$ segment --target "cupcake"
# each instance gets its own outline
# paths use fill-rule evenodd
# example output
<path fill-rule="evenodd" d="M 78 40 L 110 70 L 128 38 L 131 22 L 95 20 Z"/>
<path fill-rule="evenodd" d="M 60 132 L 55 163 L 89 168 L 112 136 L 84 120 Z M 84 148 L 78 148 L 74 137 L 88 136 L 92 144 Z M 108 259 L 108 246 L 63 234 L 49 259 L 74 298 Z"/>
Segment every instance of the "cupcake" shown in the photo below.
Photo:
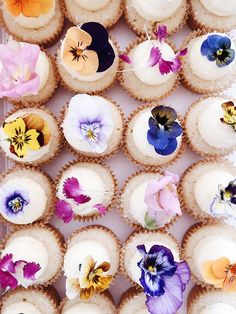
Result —
<path fill-rule="evenodd" d="M 151 38 L 153 39 L 142 36 L 130 44 L 124 53 L 119 56 L 123 60 L 121 70 L 119 77 L 120 82 L 124 89 L 134 98 L 145 102 L 154 101 L 167 96 L 178 86 L 178 73 L 181 67 L 181 58 L 186 55 L 187 51 L 186 48 L 177 53 L 173 47 L 172 43 L 166 39 L 168 35 L 166 26 L 161 25 L 157 30 Z"/>
<path fill-rule="evenodd" d="M 28 290 L 22 288 L 18 288 L 6 294 L 1 301 L 0 310 L 0 314 L 14 314 L 18 313 L 31 314 L 40 314 L 44 313 L 51 314 L 58 314 L 59 297 L 56 291 L 52 286 L 48 288 L 41 289 L 31 288 L 26 289 Z"/>
<path fill-rule="evenodd" d="M 173 162 L 183 149 L 183 131 L 180 120 L 177 115 L 176 111 L 170 107 L 160 105 L 156 106 L 152 104 L 148 104 L 139 108 L 132 113 L 128 119 L 127 126 L 125 133 L 125 145 L 124 149 L 130 159 L 136 163 L 148 167 L 162 166 Z"/>
<path fill-rule="evenodd" d="M 93 294 L 102 292 L 107 290 L 117 274 L 119 269 L 119 264 L 120 244 L 118 239 L 114 233 L 109 229 L 103 226 L 89 226 L 81 229 L 73 234 L 70 238 L 68 242 L 64 259 L 64 264 L 63 268 L 66 279 L 66 294 L 67 298 L 75 301 L 71 304 L 78 303 L 78 299 L 89 301 L 93 296 L 92 305 L 95 299 L 99 303 L 99 299 Z"/>
<path fill-rule="evenodd" d="M 228 88 L 233 82 L 235 78 L 236 72 L 235 45 L 235 40 L 232 39 L 224 33 L 208 33 L 204 30 L 196 30 L 185 41 L 184 46 L 187 45 L 188 51 L 187 56 L 184 61 L 181 72 L 181 81 L 184 86 L 191 91 L 202 94 L 214 93 Z"/>
<path fill-rule="evenodd" d="M 43 108 L 23 108 L 18 110 L 14 110 L 5 118 L 0 127 L 0 147 L 6 156 L 16 162 L 23 164 L 28 164 L 35 165 L 44 163 L 55 157 L 55 156 L 58 151 L 60 143 L 60 136 L 59 127 L 56 118 L 48 111 Z"/>
<path fill-rule="evenodd" d="M 177 193 L 177 188 L 176 186 L 179 180 L 178 175 L 165 171 L 164 173 L 154 172 L 145 172 L 141 171 L 131 176 L 126 182 L 121 192 L 120 201 L 120 206 L 123 216 L 127 223 L 136 228 L 158 229 L 172 223 L 177 217 L 181 215 L 181 211 L 180 204 Z"/>
<path fill-rule="evenodd" d="M 189 0 L 190 9 L 189 24 L 193 29 L 201 29 L 203 28 L 210 32 L 214 30 L 220 32 L 230 31 L 236 27 L 236 2 L 233 0 L 227 0 L 223 2 L 219 0 Z"/>
<path fill-rule="evenodd" d="M 76 162 L 66 165 L 60 172 L 57 181 L 57 193 L 56 193 L 58 200 L 56 204 L 56 215 L 66 223 L 68 223 L 73 219 L 88 220 L 97 218 L 101 215 L 105 215 L 114 203 L 117 192 L 117 183 L 113 174 L 109 168 L 98 163 L 86 162 Z"/>
<path fill-rule="evenodd" d="M 215 314 L 219 313 L 232 314 L 236 314 L 236 305 L 235 294 L 227 292 L 220 291 L 216 289 L 205 289 L 199 286 L 195 286 L 191 291 L 188 297 L 188 314 Z"/>
<path fill-rule="evenodd" d="M 14 289 L 19 286 L 26 288 L 30 286 L 47 286 L 54 282 L 59 276 L 63 260 L 63 247 L 64 243 L 62 235 L 60 234 L 58 230 L 50 225 L 33 224 L 33 225 L 18 229 L 8 234 L 1 244 L 0 249 L 1 247 L 0 271 L 1 271 L 0 286 L 4 290 Z"/>
<path fill-rule="evenodd" d="M 183 25 L 186 21 L 187 17 L 187 10 L 188 8 L 186 0 L 144 0 L 126 0 L 125 9 L 125 17 L 128 24 L 138 35 L 143 34 L 147 31 L 153 30 L 157 26 L 163 24 L 167 25 L 170 34 L 178 31 Z"/>
<path fill-rule="evenodd" d="M 101 293 L 99 294 L 95 294 L 88 300 L 82 300 L 79 296 L 72 300 L 66 299 L 62 302 L 61 309 L 61 314 L 78 314 L 76 313 L 85 314 L 115 314 L 116 310 L 113 299 L 109 293 Z"/>
<path fill-rule="evenodd" d="M 90 22 L 69 28 L 57 52 L 57 64 L 62 83 L 68 90 L 77 93 L 96 93 L 104 91 L 108 88 L 115 82 L 119 65 L 118 49 L 114 40 L 110 39 L 107 30 L 101 24 L 94 22 Z"/>
<path fill-rule="evenodd" d="M 236 238 L 235 229 L 231 226 L 206 222 L 207 223 L 199 223 L 192 226 L 186 233 L 183 239 L 183 256 L 186 260 L 191 270 L 193 281 L 204 287 L 211 288 L 216 288 L 220 291 L 229 292 L 236 292 L 236 277 L 235 273 L 236 261 Z"/>
<path fill-rule="evenodd" d="M 183 294 L 190 278 L 190 272 L 188 266 L 185 261 L 180 261 L 179 247 L 175 238 L 168 233 L 163 231 L 149 231 L 144 232 L 136 232 L 131 235 L 123 247 L 122 262 L 122 266 L 123 270 L 133 286 L 138 290 L 142 289 L 146 295 L 146 303 L 148 313 L 154 314 L 157 313 L 155 309 L 158 309 L 159 313 L 166 314 L 175 314 L 182 305 L 183 303 Z"/>
<path fill-rule="evenodd" d="M 134 288 L 130 288 L 122 295 L 120 303 L 117 312 L 117 314 L 147 314 L 151 313 L 149 312 L 145 303 L 146 301 L 145 294 L 142 292 L 137 292 Z"/>
<path fill-rule="evenodd" d="M 63 28 L 64 23 L 63 6 L 63 1 L 57 0 L 47 0 L 31 1 L 23 0 L 19 1 L 9 0 L 3 0 L 1 8 L 1 19 L 4 26 L 8 33 L 18 40 L 20 40 L 41 45 L 46 45 L 53 44 L 59 36 Z"/>
<path fill-rule="evenodd" d="M 236 149 L 236 106 L 234 102 L 228 98 L 220 96 L 207 96 L 196 101 L 188 110 L 185 120 L 185 128 L 188 141 L 192 149 L 203 156 L 215 158 L 231 153 L 232 151 Z"/>
<path fill-rule="evenodd" d="M 124 114 L 118 106 L 112 100 L 99 96 L 92 96 L 85 94 L 79 94 L 73 97 L 72 97 L 67 107 L 65 107 L 63 114 L 62 131 L 70 149 L 74 152 L 89 157 L 108 157 L 118 150 L 122 139 Z"/>
<path fill-rule="evenodd" d="M 25 225 L 30 224 L 36 221 L 47 222 L 53 213 L 54 207 L 54 188 L 52 179 L 45 173 L 36 168 L 23 168 L 17 167 L 1 174 L 0 181 L 0 215 L 2 222 L 14 227 L 20 225 Z"/>
<path fill-rule="evenodd" d="M 189 214 L 195 218 L 203 220 L 208 219 L 214 221 L 218 221 L 235 226 L 236 226 L 236 168 L 230 163 L 219 161 L 200 161 L 187 169 L 183 175 L 179 187 L 180 196 L 182 201 L 182 207 L 186 209 Z"/>
<path fill-rule="evenodd" d="M 16 42 L 10 38 L 6 44 L 0 44 L 0 98 L 6 98 L 14 104 L 26 106 L 37 106 L 46 102 L 52 97 L 55 92 L 57 86 L 58 80 L 57 74 L 53 58 L 47 52 L 40 50 L 40 47 L 34 44 L 30 44 L 25 42 Z"/>
<path fill-rule="evenodd" d="M 123 12 L 123 0 L 77 0 L 73 1 L 69 0 L 65 0 L 66 12 L 67 17 L 73 24 L 78 25 L 92 21 L 97 22 L 103 25 L 108 28 L 114 25 L 119 19 Z"/>

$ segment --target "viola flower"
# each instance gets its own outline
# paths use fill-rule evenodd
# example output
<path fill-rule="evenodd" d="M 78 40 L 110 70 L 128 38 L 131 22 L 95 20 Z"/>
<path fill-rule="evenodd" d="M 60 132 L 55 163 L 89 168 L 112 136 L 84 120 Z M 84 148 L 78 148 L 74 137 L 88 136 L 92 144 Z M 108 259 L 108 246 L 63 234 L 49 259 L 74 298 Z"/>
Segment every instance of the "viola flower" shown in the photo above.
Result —
<path fill-rule="evenodd" d="M 98 72 L 103 72 L 110 68 L 113 63 L 115 58 L 115 54 L 113 49 L 109 41 L 109 36 L 107 31 L 101 24 L 94 22 L 90 22 L 88 23 L 84 23 L 80 28 L 76 27 L 71 27 L 67 32 L 65 38 L 65 43 L 63 53 L 63 61 L 68 67 L 82 75 L 89 75 Z"/>
<path fill-rule="evenodd" d="M 231 48 L 231 39 L 228 37 L 215 34 L 207 37 L 207 39 L 202 43 L 201 48 L 201 53 L 202 55 L 207 57 L 208 60 L 212 62 L 216 62 L 217 67 L 224 67 L 228 65 L 234 61 L 235 57 L 235 50 Z"/>
<path fill-rule="evenodd" d="M 221 122 L 228 125 L 232 127 L 235 132 L 236 130 L 236 105 L 231 101 L 225 103 L 224 104 L 223 102 L 222 107 L 224 111 L 224 115 L 222 119 L 221 117 Z"/>
<path fill-rule="evenodd" d="M 170 218 L 176 215 L 181 215 L 181 211 L 180 204 L 178 197 L 176 184 L 180 181 L 178 175 L 173 174 L 165 170 L 164 176 L 156 180 L 152 180 L 148 185 L 145 192 L 145 202 L 148 207 L 146 215 L 146 227 L 152 229 L 163 226 Z"/>
<path fill-rule="evenodd" d="M 79 295 L 82 300 L 87 300 L 92 297 L 94 293 L 99 293 L 104 291 L 108 289 L 113 276 L 105 274 L 110 270 L 110 265 L 108 262 L 104 262 L 96 267 L 96 264 L 94 260 L 91 256 L 87 256 L 81 266 L 80 274 L 78 279 L 73 279 L 67 278 L 66 285 L 66 294 L 69 299 L 73 299 Z"/>
<path fill-rule="evenodd" d="M 5 188 L 4 185 L 0 190 L 0 211 L 10 217 L 19 216 L 24 214 L 24 209 L 29 203 L 29 196 L 27 192 L 28 191 L 21 190 L 14 187 Z"/>
<path fill-rule="evenodd" d="M 37 18 L 40 16 L 49 12 L 53 6 L 53 0 L 16 0 L 2 0 L 5 4 L 7 11 L 9 12 L 14 16 L 18 16 L 21 14 L 25 16 L 26 17 L 32 17 Z"/>
<path fill-rule="evenodd" d="M 152 115 L 149 120 L 149 129 L 147 133 L 147 139 L 149 144 L 152 145 L 157 153 L 164 156 L 172 154 L 176 150 L 178 143 L 176 138 L 183 134 L 183 129 L 177 121 L 177 116 L 176 112 L 173 108 L 161 106 L 157 106 L 151 111 Z"/>
<path fill-rule="evenodd" d="M 156 245 L 152 246 L 148 254 L 144 245 L 139 245 L 137 248 L 142 257 L 138 265 L 141 271 L 140 283 L 143 288 L 147 298 L 146 304 L 150 313 L 153 314 L 175 314 L 178 309 L 183 305 L 183 294 L 190 279 L 190 271 L 186 261 L 179 262 L 175 262 L 172 252 L 167 247 Z"/>
<path fill-rule="evenodd" d="M 31 44 L 25 43 L 19 43 L 10 39 L 7 44 L 0 44 L 0 62 L 1 66 L 0 75 L 0 98 L 5 97 L 9 97 L 15 99 L 28 95 L 37 95 L 39 90 L 40 83 L 40 79 L 38 75 L 35 71 L 36 64 L 39 56 L 40 50 L 39 46 Z"/>

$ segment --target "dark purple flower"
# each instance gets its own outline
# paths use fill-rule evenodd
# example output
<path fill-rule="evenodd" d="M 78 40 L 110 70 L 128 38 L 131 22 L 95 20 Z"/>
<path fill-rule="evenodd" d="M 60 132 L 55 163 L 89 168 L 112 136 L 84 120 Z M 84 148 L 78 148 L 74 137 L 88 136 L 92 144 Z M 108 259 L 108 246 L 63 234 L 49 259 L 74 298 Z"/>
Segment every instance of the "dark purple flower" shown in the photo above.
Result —
<path fill-rule="evenodd" d="M 129 57 L 129 56 L 124 54 L 120 54 L 119 57 L 120 59 L 126 63 L 131 64 L 132 62 L 132 61 Z"/>
<path fill-rule="evenodd" d="M 159 41 L 164 41 L 167 37 L 168 36 L 167 27 L 164 25 L 159 25 L 155 33 L 154 33 Z"/>
<path fill-rule="evenodd" d="M 29 262 L 31 263 L 27 263 L 24 267 L 23 270 L 23 274 L 24 278 L 28 279 L 29 280 L 35 280 L 35 276 L 37 272 L 41 269 L 40 265 L 33 262 Z"/>
<path fill-rule="evenodd" d="M 92 207 L 96 208 L 100 213 L 100 214 L 105 215 L 107 210 L 107 209 L 104 205 L 100 204 L 97 204 Z"/>
<path fill-rule="evenodd" d="M 6 187 L 1 189 L 0 194 L 0 211 L 4 212 L 8 217 L 23 215 L 24 211 L 24 207 L 29 204 L 29 197 L 27 192 L 22 190 L 19 190 L 14 187 Z"/>
<path fill-rule="evenodd" d="M 190 279 L 190 271 L 185 261 L 175 262 L 172 252 L 167 247 L 156 245 L 152 246 L 148 253 L 144 245 L 137 246 L 137 248 L 142 256 L 142 258 L 138 265 L 141 270 L 140 282 L 143 287 L 147 297 L 146 303 L 148 310 L 151 314 L 175 314 L 178 309 L 183 305 L 183 293 Z"/>
<path fill-rule="evenodd" d="M 72 199 L 78 204 L 83 204 L 88 202 L 92 199 L 88 196 L 83 194 L 83 190 L 80 185 L 78 180 L 76 178 L 72 177 L 67 179 L 66 180 L 63 185 L 63 192 L 67 199 Z"/>
<path fill-rule="evenodd" d="M 74 213 L 72 209 L 70 204 L 63 200 L 58 200 L 56 203 L 55 209 L 55 213 L 58 218 L 62 220 L 63 220 L 64 223 L 68 223 L 73 219 L 74 215 Z"/>

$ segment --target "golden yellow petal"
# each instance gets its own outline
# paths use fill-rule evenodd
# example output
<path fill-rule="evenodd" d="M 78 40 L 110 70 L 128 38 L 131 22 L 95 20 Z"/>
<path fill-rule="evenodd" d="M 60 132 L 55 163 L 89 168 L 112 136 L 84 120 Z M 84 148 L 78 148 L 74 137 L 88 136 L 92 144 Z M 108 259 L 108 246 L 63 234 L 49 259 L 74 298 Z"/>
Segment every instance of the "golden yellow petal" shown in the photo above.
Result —
<path fill-rule="evenodd" d="M 27 17 L 34 17 L 36 18 L 40 16 L 49 12 L 49 11 L 53 6 L 53 1 L 51 0 L 29 0 L 31 1 L 25 0 L 20 0 L 23 2 L 22 7 L 22 14 Z"/>
<path fill-rule="evenodd" d="M 97 70 L 99 65 L 99 60 L 96 52 L 91 50 L 85 50 L 83 53 L 82 57 L 79 59 L 83 59 L 84 60 L 82 68 L 78 71 L 80 74 L 84 75 L 88 75 L 96 73 Z"/>
<path fill-rule="evenodd" d="M 24 143 L 22 146 L 12 144 L 12 145 L 14 148 L 14 150 L 16 154 L 19 158 L 21 158 L 25 157 L 25 156 L 27 152 L 27 147 Z"/>
<path fill-rule="evenodd" d="M 97 271 L 97 269 L 101 269 L 103 272 L 107 272 L 110 268 L 110 263 L 106 262 L 103 262 L 103 263 L 99 265 L 96 269 Z"/>
<path fill-rule="evenodd" d="M 51 136 L 51 131 L 47 122 L 45 122 L 42 131 L 44 138 L 44 145 L 46 145 L 50 142 Z"/>
<path fill-rule="evenodd" d="M 44 121 L 40 116 L 33 113 L 32 113 L 30 114 L 29 114 L 24 117 L 23 118 L 24 121 L 26 126 L 26 129 L 35 129 L 39 131 L 43 131 L 42 130 L 44 126 Z"/>
<path fill-rule="evenodd" d="M 223 280 L 225 279 L 220 279 L 215 276 L 212 270 L 212 266 L 214 261 L 206 261 L 202 263 L 202 269 L 201 273 L 204 280 L 208 283 L 213 285 L 222 286 L 223 284 Z"/>
<path fill-rule="evenodd" d="M 87 289 L 81 289 L 80 296 L 81 299 L 83 300 L 87 300 L 91 298 L 93 296 L 94 292 L 94 288 L 92 287 L 91 287 Z"/>
<path fill-rule="evenodd" d="M 112 280 L 113 276 L 107 276 L 105 277 L 99 277 L 99 280 L 97 281 L 98 282 L 93 284 L 95 291 L 99 293 L 100 292 L 102 292 L 108 289 Z"/>
<path fill-rule="evenodd" d="M 212 271 L 215 276 L 220 279 L 224 279 L 226 275 L 226 269 L 230 264 L 229 258 L 223 257 L 213 262 L 212 267 Z"/>
<path fill-rule="evenodd" d="M 93 272 L 95 265 L 95 263 L 92 257 L 93 256 L 87 256 L 84 260 L 82 264 L 80 275 L 80 285 L 82 289 L 88 288 L 90 286 L 89 275 L 92 271 Z"/>
<path fill-rule="evenodd" d="M 4 132 L 9 136 L 7 137 L 11 138 L 18 134 L 16 133 L 24 134 L 25 132 L 25 123 L 23 119 L 21 118 L 17 118 L 15 121 L 7 123 L 4 123 L 3 128 Z"/>
<path fill-rule="evenodd" d="M 39 150 L 41 147 L 37 139 L 40 133 L 35 130 L 28 130 L 25 134 L 25 136 L 31 138 L 24 144 L 26 145 L 32 150 Z"/>
<path fill-rule="evenodd" d="M 21 7 L 22 9 L 21 5 L 17 5 L 16 0 L 7 0 L 6 2 L 5 0 L 6 6 L 6 10 L 11 13 L 11 14 L 15 16 L 19 16 L 21 12 Z"/>

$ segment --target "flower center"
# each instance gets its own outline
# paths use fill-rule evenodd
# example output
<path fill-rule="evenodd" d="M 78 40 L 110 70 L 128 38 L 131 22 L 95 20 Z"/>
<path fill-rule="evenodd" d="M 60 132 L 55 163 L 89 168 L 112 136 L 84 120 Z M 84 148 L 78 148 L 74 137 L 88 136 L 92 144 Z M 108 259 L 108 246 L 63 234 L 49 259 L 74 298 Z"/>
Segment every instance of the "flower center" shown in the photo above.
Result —
<path fill-rule="evenodd" d="M 96 140 L 96 136 L 93 131 L 94 130 L 89 129 L 87 132 L 87 138 L 90 140 Z"/>
<path fill-rule="evenodd" d="M 155 271 L 155 267 L 150 265 L 148 268 L 148 271 L 153 272 Z"/>
<path fill-rule="evenodd" d="M 21 197 L 17 196 L 19 197 L 16 197 L 8 202 L 8 206 L 9 206 L 13 213 L 17 213 L 23 209 L 24 201 Z"/>
<path fill-rule="evenodd" d="M 217 54 L 218 56 L 222 55 L 223 51 L 223 49 L 219 49 L 218 51 L 217 49 Z"/>
<path fill-rule="evenodd" d="M 83 51 L 82 49 L 78 48 L 76 51 L 76 55 L 79 57 L 82 55 Z"/>

